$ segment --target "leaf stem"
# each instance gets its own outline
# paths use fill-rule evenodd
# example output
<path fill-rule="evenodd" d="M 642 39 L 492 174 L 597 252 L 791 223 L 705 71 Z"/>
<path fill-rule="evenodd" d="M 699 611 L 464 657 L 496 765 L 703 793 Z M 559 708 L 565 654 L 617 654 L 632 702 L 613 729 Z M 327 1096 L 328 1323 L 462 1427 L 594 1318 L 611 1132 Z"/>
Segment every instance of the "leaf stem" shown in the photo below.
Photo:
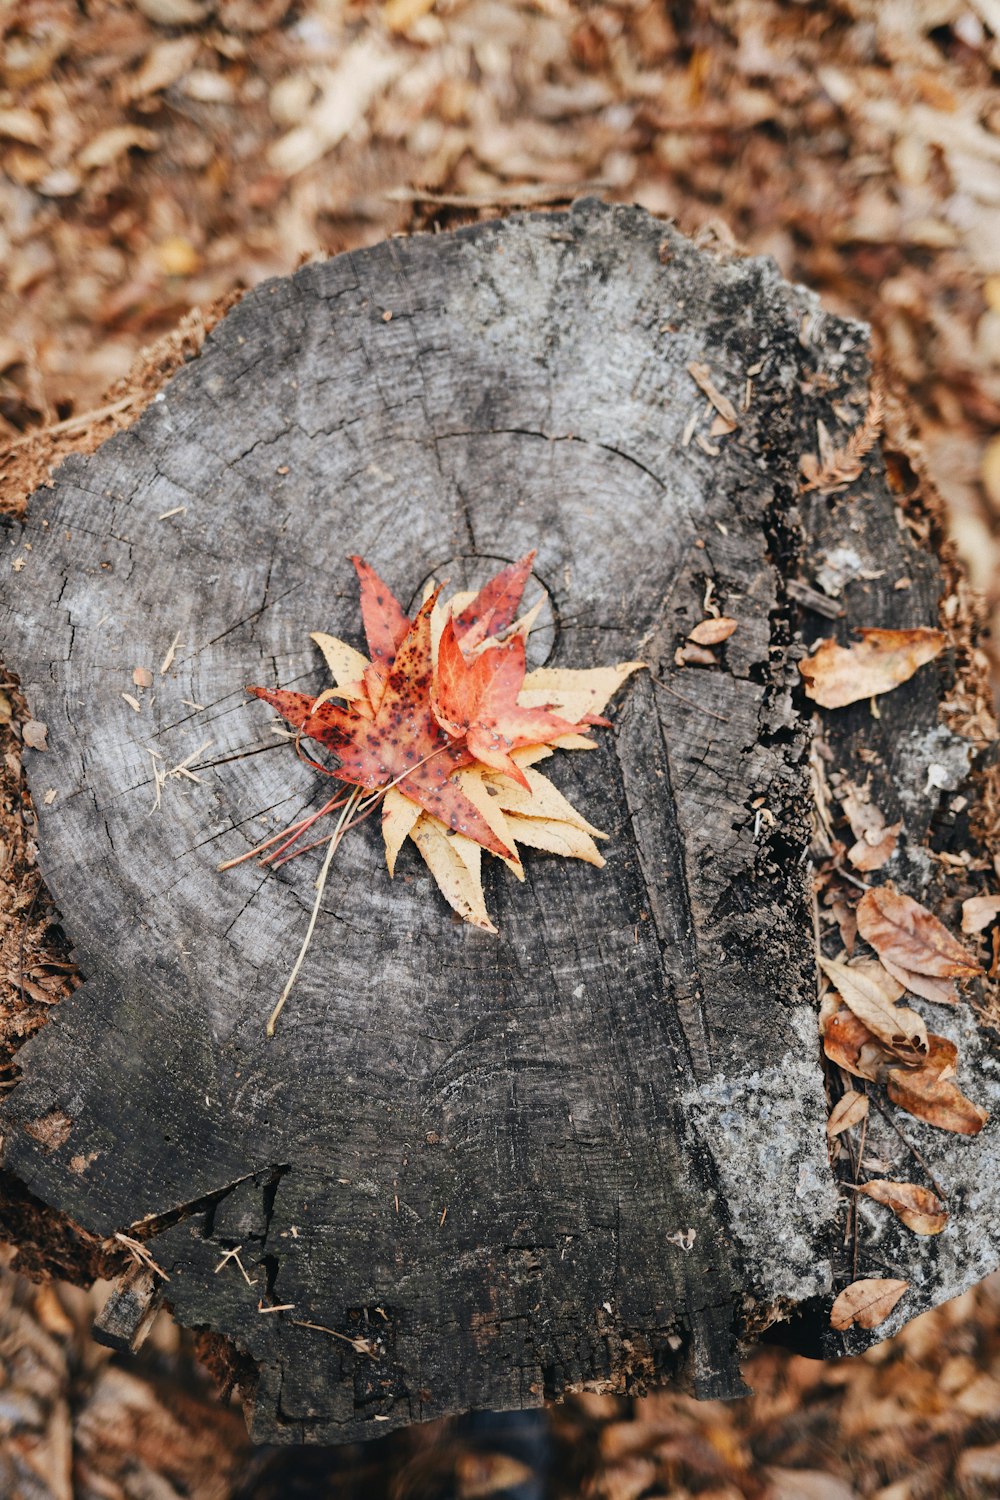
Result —
<path fill-rule="evenodd" d="M 252 858 L 279 841 L 294 833 L 296 838 L 319 817 L 339 807 L 342 802 L 331 798 L 316 814 L 306 816 L 298 822 L 288 826 L 264 840 L 256 846 L 243 854 L 216 866 L 219 871 L 228 870 Z"/>
<path fill-rule="evenodd" d="M 355 788 L 348 798 L 342 810 L 335 830 L 330 839 L 328 850 L 316 882 L 317 894 L 307 931 L 293 969 L 278 1001 L 267 1022 L 266 1033 L 268 1037 L 273 1037 L 276 1023 L 298 976 L 308 950 L 317 921 L 327 878 L 333 858 L 345 830 L 345 826 L 360 797 L 360 788 Z"/>

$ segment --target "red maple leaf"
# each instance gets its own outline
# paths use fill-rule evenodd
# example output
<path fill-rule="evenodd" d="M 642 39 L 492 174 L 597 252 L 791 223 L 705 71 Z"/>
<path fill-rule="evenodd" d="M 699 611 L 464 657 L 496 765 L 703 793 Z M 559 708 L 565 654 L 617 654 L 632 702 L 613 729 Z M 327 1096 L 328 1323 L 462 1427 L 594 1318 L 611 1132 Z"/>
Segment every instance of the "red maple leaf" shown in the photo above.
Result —
<path fill-rule="evenodd" d="M 411 622 L 389 588 L 370 565 L 357 555 L 349 557 L 359 577 L 361 611 L 371 661 L 385 667 L 391 666 L 398 650 L 411 627 Z"/>
<path fill-rule="evenodd" d="M 370 719 L 329 700 L 315 706 L 314 698 L 301 693 L 252 687 L 247 690 L 267 702 L 295 728 L 335 753 L 340 764 L 332 772 L 338 779 L 374 791 L 397 785 L 399 791 L 449 826 L 503 857 L 511 855 L 451 776 L 454 771 L 470 763 L 474 755 L 463 743 L 455 743 L 438 724 L 431 707 L 432 672 L 430 618 L 438 593 L 437 589 L 422 607 L 395 650 L 374 716 Z"/>
<path fill-rule="evenodd" d="M 513 622 L 531 572 L 536 554 L 533 550 L 517 562 L 508 566 L 489 581 L 455 619 L 455 629 L 464 649 L 469 652 L 489 637 L 498 635 Z"/>
<path fill-rule="evenodd" d="M 510 757 L 511 750 L 523 746 L 540 744 L 562 735 L 578 732 L 581 726 L 563 719 L 546 708 L 524 708 L 516 703 L 526 672 L 525 642 L 521 636 L 487 648 L 471 659 L 467 659 L 459 642 L 455 621 L 449 619 L 442 632 L 432 704 L 437 722 L 455 742 L 465 741 L 470 757 L 508 775 L 527 789 L 529 784 L 523 772 Z"/>

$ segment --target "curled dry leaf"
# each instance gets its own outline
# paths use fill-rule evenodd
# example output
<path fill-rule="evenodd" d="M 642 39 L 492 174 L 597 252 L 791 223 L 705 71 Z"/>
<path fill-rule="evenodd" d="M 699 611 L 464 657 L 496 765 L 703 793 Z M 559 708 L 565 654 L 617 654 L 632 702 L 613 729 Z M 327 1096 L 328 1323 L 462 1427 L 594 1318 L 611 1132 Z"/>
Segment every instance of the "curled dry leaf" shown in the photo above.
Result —
<path fill-rule="evenodd" d="M 90 171 L 110 165 L 116 158 L 133 149 L 148 151 L 156 150 L 159 145 L 159 136 L 151 130 L 131 125 L 123 125 L 110 128 L 98 134 L 83 148 L 77 157 L 76 164 L 82 171 Z"/>
<path fill-rule="evenodd" d="M 897 891 L 890 884 L 867 890 L 855 910 L 860 934 L 878 953 L 884 967 L 911 991 L 936 1003 L 956 1003 L 958 996 L 951 979 L 972 977 L 981 973 L 981 967 L 933 914 L 911 898 Z"/>
<path fill-rule="evenodd" d="M 888 1065 L 895 1060 L 856 1016 L 845 1006 L 840 1006 L 823 1020 L 822 1033 L 824 1054 L 837 1066 L 854 1076 L 877 1082 L 884 1074 Z"/>
<path fill-rule="evenodd" d="M 710 649 L 696 644 L 684 644 L 676 649 L 674 656 L 675 665 L 682 667 L 687 665 L 711 667 L 717 664 L 717 659 Z"/>
<path fill-rule="evenodd" d="M 884 990 L 865 968 L 822 958 L 818 962 L 848 1007 L 876 1039 L 894 1055 L 908 1062 L 916 1062 L 927 1056 L 928 1038 L 924 1020 L 913 1010 L 888 1001 Z"/>
<path fill-rule="evenodd" d="M 898 1072 L 901 1078 L 915 1080 L 917 1091 L 940 1079 L 947 1079 L 955 1073 L 957 1062 L 957 1048 L 950 1040 L 932 1033 L 928 1035 L 928 1056 L 916 1067 L 902 1067 L 898 1058 L 845 1006 L 828 996 L 821 1011 L 821 1033 L 825 1055 L 838 1066 L 854 1076 L 875 1082 L 887 1081 L 891 1069 Z"/>
<path fill-rule="evenodd" d="M 941 1200 L 929 1189 L 914 1184 L 884 1180 L 872 1180 L 856 1188 L 858 1193 L 890 1208 L 906 1227 L 918 1235 L 931 1236 L 940 1233 L 948 1222 L 948 1212 Z"/>
<path fill-rule="evenodd" d="M 688 639 L 698 645 L 705 646 L 712 646 L 725 641 L 738 629 L 738 621 L 729 617 L 721 616 L 716 618 L 708 618 L 700 622 L 689 634 Z"/>
<path fill-rule="evenodd" d="M 992 923 L 1000 913 L 1000 896 L 990 896 L 984 895 L 969 898 L 962 903 L 962 932 L 968 934 L 973 934 L 982 931 Z"/>
<path fill-rule="evenodd" d="M 902 821 L 887 827 L 883 813 L 870 799 L 868 782 L 863 788 L 847 780 L 840 788 L 839 795 L 842 806 L 856 841 L 847 855 L 853 865 L 864 872 L 870 872 L 883 867 L 895 851 L 898 836 L 902 829 Z"/>
<path fill-rule="evenodd" d="M 826 1127 L 828 1135 L 831 1139 L 860 1123 L 867 1117 L 869 1110 L 869 1101 L 867 1095 L 853 1091 L 849 1091 L 844 1094 L 831 1111 Z"/>
<path fill-rule="evenodd" d="M 866 1278 L 852 1283 L 841 1292 L 835 1300 L 830 1315 L 831 1326 L 838 1330 L 845 1330 L 856 1324 L 862 1328 L 869 1329 L 879 1325 L 888 1317 L 909 1286 L 907 1281 L 891 1278 Z"/>
<path fill-rule="evenodd" d="M 947 642 L 943 632 L 930 629 L 891 630 L 862 629 L 860 641 L 844 648 L 831 638 L 822 640 L 813 655 L 798 663 L 807 696 L 824 708 L 836 708 L 886 693 L 908 680 L 919 668 L 939 655 Z"/>
<path fill-rule="evenodd" d="M 858 840 L 848 852 L 848 857 L 855 868 L 866 874 L 882 868 L 895 853 L 898 837 L 903 827 L 902 821 L 887 826 L 881 831 L 881 835 L 876 841 L 869 835 Z"/>

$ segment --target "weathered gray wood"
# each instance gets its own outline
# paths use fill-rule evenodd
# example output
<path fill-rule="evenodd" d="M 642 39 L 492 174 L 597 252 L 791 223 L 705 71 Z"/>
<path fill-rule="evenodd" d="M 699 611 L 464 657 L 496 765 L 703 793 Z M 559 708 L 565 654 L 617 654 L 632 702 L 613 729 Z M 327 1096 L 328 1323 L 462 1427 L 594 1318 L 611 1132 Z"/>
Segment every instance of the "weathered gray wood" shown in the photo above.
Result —
<path fill-rule="evenodd" d="M 826 1307 L 844 1268 L 837 1192 L 826 1154 L 808 875 L 808 725 L 793 657 L 807 598 L 831 521 L 876 550 L 890 580 L 867 596 L 877 623 L 934 623 L 939 572 L 897 527 L 877 456 L 864 479 L 865 508 L 835 519 L 850 497 L 798 504 L 797 459 L 837 400 L 867 401 L 867 330 L 825 315 L 767 261 L 713 258 L 641 212 L 582 203 L 569 214 L 521 219 L 342 256 L 250 293 L 136 425 L 35 496 L 18 547 L 27 560 L 3 609 L 10 654 L 50 748 L 31 758 L 44 867 L 87 980 L 20 1055 L 24 1079 L 6 1102 L 5 1164 L 43 1198 L 96 1232 L 140 1234 L 171 1279 L 164 1294 L 182 1321 L 223 1332 L 258 1368 L 251 1429 L 259 1439 L 335 1442 L 469 1406 L 520 1407 L 587 1383 L 626 1389 L 684 1377 L 704 1396 L 739 1392 L 739 1340 L 793 1305 Z M 270 741 L 268 713 L 243 697 L 247 681 L 317 688 L 323 679 L 308 631 L 357 637 L 356 591 L 345 554 L 361 552 L 408 598 L 446 561 L 454 584 L 534 546 L 557 613 L 551 660 L 574 666 L 644 655 L 652 672 L 633 679 L 597 752 L 554 763 L 557 782 L 612 835 L 604 871 L 530 855 L 523 887 L 497 868 L 487 878 L 499 939 L 456 924 L 416 860 L 388 881 L 376 829 L 351 837 L 337 856 L 318 939 L 273 1042 L 263 1027 L 301 937 L 314 868 L 215 870 L 319 794 L 312 774 L 284 747 L 238 758 Z M 887 1329 L 997 1264 L 997 1235 L 980 1217 L 933 1243 L 887 1233 L 883 1257 L 919 1287 Z M 921 761 L 947 665 L 900 690 L 873 735 L 890 747 L 916 850 L 930 807 Z M 685 369 L 698 359 L 737 405 L 750 367 L 760 366 L 738 431 L 700 446 L 683 435 L 706 401 Z M 711 671 L 677 671 L 672 653 L 700 618 L 707 583 L 740 625 Z M 989 1170 L 992 1128 L 975 1142 L 946 1140 L 913 1123 L 922 1151 L 967 1195 Z M 200 783 L 171 779 L 155 811 L 151 750 L 175 766 L 210 739 Z M 986 1102 L 997 1100 L 971 1019 L 956 1019 Z M 73 1123 L 51 1148 L 30 1127 L 56 1110 Z M 918 896 L 930 873 L 915 851 L 906 866 Z M 890 592 L 895 568 L 916 580 L 907 593 Z M 137 665 L 156 673 L 150 691 L 132 686 Z"/>

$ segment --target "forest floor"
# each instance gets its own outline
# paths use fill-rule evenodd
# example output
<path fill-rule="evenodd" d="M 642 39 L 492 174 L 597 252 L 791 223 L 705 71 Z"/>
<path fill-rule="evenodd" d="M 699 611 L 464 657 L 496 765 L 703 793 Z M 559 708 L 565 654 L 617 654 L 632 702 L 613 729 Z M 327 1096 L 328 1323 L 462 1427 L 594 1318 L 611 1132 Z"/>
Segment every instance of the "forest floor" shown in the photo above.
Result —
<path fill-rule="evenodd" d="M 158 377 L 199 344 L 207 315 L 200 311 L 304 260 L 370 244 L 389 236 L 594 194 L 641 204 L 688 232 L 768 254 L 836 311 L 865 319 L 908 393 L 930 471 L 989 619 L 1000 625 L 1000 0 L 24 0 L 0 9 L 0 505 L 13 513 L 45 475 L 54 451 L 94 446 L 138 410 L 143 380 Z M 755 1354 L 746 1375 L 756 1394 L 734 1406 L 670 1396 L 577 1398 L 551 1413 L 549 1494 L 640 1500 L 642 1496 L 838 1500 L 1000 1495 L 1000 1288 L 989 1284 L 916 1321 L 861 1359 L 814 1364 L 773 1348 Z M 36 1286 L 6 1268 L 0 1275 L 0 1493 L 25 1500 L 224 1500 L 295 1492 L 278 1458 L 251 1455 L 238 1413 L 219 1404 L 199 1374 L 188 1339 L 163 1318 L 142 1357 L 115 1359 L 88 1340 L 90 1320 L 102 1289 Z M 13 1043 L 37 1025 L 74 982 L 58 923 L 40 896 L 30 809 L 20 779 L 20 728 L 16 693 L 0 683 L 0 1020 Z M 368 1453 L 316 1460 L 315 1486 L 296 1493 L 464 1498 L 517 1488 L 520 1461 L 475 1442 L 461 1427 L 421 1429 Z M 163 335 L 157 375 L 142 350 Z"/>

